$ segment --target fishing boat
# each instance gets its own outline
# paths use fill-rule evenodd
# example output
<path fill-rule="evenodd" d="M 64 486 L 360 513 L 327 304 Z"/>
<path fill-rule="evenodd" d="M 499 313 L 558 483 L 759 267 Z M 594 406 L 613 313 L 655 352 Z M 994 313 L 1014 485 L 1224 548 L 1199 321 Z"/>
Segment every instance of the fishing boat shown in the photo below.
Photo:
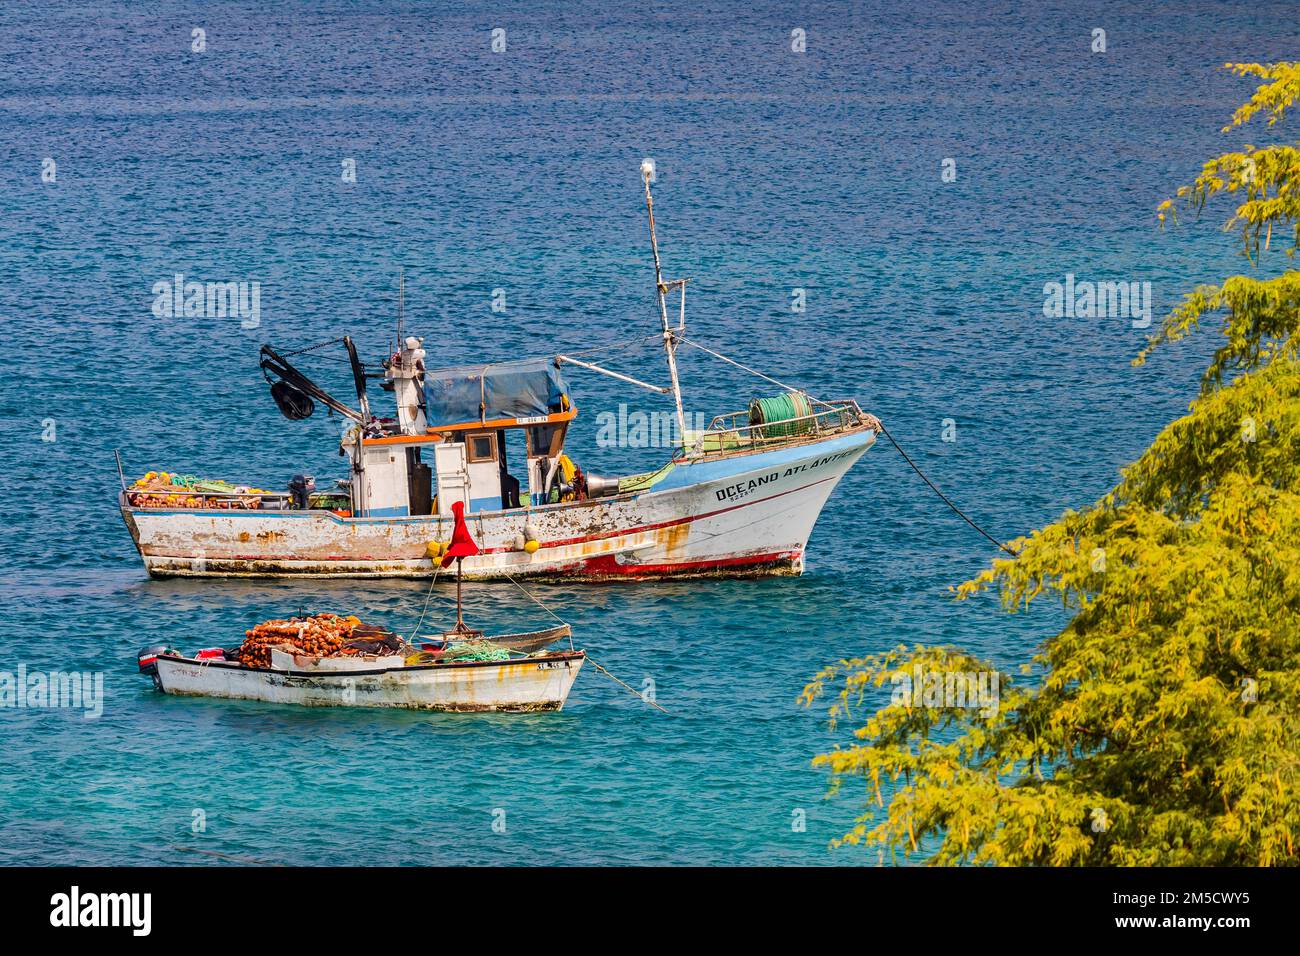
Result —
<path fill-rule="evenodd" d="M 417 636 L 408 641 L 385 630 L 362 624 L 357 618 L 328 614 L 265 622 L 247 633 L 239 648 L 209 648 L 187 656 L 164 644 L 149 645 L 138 652 L 138 666 L 164 694 L 250 700 L 306 706 L 355 706 L 462 712 L 527 712 L 561 710 L 587 655 L 573 646 L 567 623 L 537 632 L 490 637 L 464 623 L 462 609 L 463 560 L 479 552 L 457 508 L 457 526 L 442 566 L 454 559 L 457 563 L 457 610 L 455 626 L 441 634 Z M 547 650 L 565 637 L 570 638 L 568 650 Z"/>
<path fill-rule="evenodd" d="M 342 338 L 357 393 L 357 408 L 336 399 L 293 365 L 294 354 L 263 345 L 260 362 L 277 405 L 290 420 L 308 417 L 318 401 L 352 421 L 341 447 L 351 467 L 334 489 L 319 490 L 310 476 L 296 475 L 284 492 L 235 485 L 162 482 L 155 476 L 128 486 L 119 461 L 121 513 L 150 575 L 157 576 L 304 577 L 431 576 L 452 528 L 452 505 L 462 504 L 483 546 L 480 554 L 464 563 L 467 578 L 560 577 L 592 580 L 693 575 L 744 576 L 803 573 L 808 540 L 822 508 L 839 481 L 876 440 L 881 424 L 851 399 L 822 401 L 761 375 L 782 394 L 753 400 L 746 408 L 714 417 L 705 429 L 687 429 L 676 355 L 689 346 L 750 372 L 744 365 L 685 337 L 687 279 L 664 281 L 655 227 L 650 168 L 642 169 L 654 265 L 661 340 L 667 357 L 668 386 L 656 386 L 589 360 L 563 354 L 456 368 L 428 369 L 422 338 L 404 335 L 400 291 L 397 346 L 380 371 L 364 366 L 350 337 Z M 579 413 L 563 373 L 566 365 L 601 374 L 673 398 L 676 430 L 671 457 L 645 472 L 604 478 L 570 460 L 564 442 Z M 396 403 L 391 418 L 371 412 L 367 380 L 379 378 Z M 676 319 L 669 321 L 669 293 L 680 296 Z"/>

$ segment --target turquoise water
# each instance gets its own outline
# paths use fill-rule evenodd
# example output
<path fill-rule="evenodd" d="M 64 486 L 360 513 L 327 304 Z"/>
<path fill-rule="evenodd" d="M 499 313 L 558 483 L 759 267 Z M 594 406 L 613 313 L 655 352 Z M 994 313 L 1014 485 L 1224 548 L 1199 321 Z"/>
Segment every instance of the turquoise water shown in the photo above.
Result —
<path fill-rule="evenodd" d="M 1291 4 L 1094 4 L 893 6 L 878 4 L 670 4 L 594 13 L 588 4 L 289 3 L 270 13 L 254 3 L 53 3 L 0 8 L 0 314 L 6 334 L 0 473 L 5 497 L 0 670 L 79 669 L 105 674 L 105 713 L 0 709 L 0 861 L 180 863 L 875 863 L 874 855 L 825 848 L 854 819 L 859 793 L 827 801 L 810 757 L 840 739 L 794 700 L 823 663 L 908 642 L 956 642 L 1010 667 L 1061 622 L 1050 611 L 1008 620 L 990 599 L 955 605 L 945 590 L 983 568 L 991 549 L 938 502 L 885 444 L 870 451 L 836 490 L 813 536 L 802 579 L 538 588 L 595 657 L 635 687 L 652 678 L 665 717 L 588 668 L 560 715 L 466 716 L 311 710 L 162 698 L 134 670 L 134 650 L 159 638 L 187 647 L 234 642 L 252 622 L 307 606 L 345 609 L 403 630 L 417 617 L 425 582 L 173 582 L 148 580 L 114 505 L 116 447 L 133 476 L 158 467 L 279 487 L 296 471 L 342 476 L 337 419 L 285 422 L 269 399 L 255 360 L 262 341 L 293 349 L 350 332 L 373 361 L 392 340 L 397 269 L 407 270 L 407 318 L 437 364 L 584 349 L 654 331 L 652 280 L 637 166 L 651 155 L 666 274 L 691 276 L 691 336 L 825 397 L 853 396 L 881 417 L 938 484 L 995 533 L 1011 537 L 1096 498 L 1193 395 L 1204 343 L 1129 368 L 1144 333 L 1125 318 L 1045 319 L 1042 286 L 1065 276 L 1151 282 L 1157 320 L 1185 288 L 1241 268 L 1213 221 L 1157 232 L 1153 207 L 1231 138 L 1217 132 L 1250 87 L 1214 71 L 1222 61 L 1291 56 L 1298 29 Z M 655 467 L 667 452 L 596 447 L 596 415 L 616 409 L 667 410 L 608 379 L 573 373 L 581 420 L 570 453 L 601 475 Z M 191 278 L 261 282 L 261 320 L 155 318 L 152 285 L 179 272 Z M 713 415 L 770 390 L 700 354 L 682 355 L 687 407 Z M 540 612 L 510 585 L 468 587 L 468 618 L 493 627 L 536 624 Z M 627 373 L 662 381 L 661 356 L 650 350 L 609 359 Z M 336 349 L 307 367 L 348 395 Z M 1093 27 L 1107 29 L 1107 53 L 1089 53 Z M 807 30 L 807 52 L 790 51 L 792 28 Z M 450 590 L 439 588 L 432 611 L 446 620 Z M 491 53 L 491 29 L 506 28 L 506 52 Z M 207 50 L 190 52 L 192 28 L 206 29 Z M 357 182 L 341 182 L 342 159 L 356 159 Z M 790 312 L 794 288 L 806 289 L 807 311 Z M 943 159 L 956 159 L 957 181 L 941 181 Z"/>

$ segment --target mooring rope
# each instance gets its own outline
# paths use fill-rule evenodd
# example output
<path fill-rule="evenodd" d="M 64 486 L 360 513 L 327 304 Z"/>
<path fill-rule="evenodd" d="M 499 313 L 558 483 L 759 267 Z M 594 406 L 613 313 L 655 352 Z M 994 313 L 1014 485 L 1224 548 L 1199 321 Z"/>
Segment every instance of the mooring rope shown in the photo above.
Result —
<path fill-rule="evenodd" d="M 588 656 L 586 660 L 599 671 L 625 688 L 643 702 L 657 709 L 666 714 L 669 712 L 654 700 L 648 699 L 642 694 L 615 676 L 602 665 Z"/>
<path fill-rule="evenodd" d="M 178 851 L 199 854 L 205 854 L 220 859 L 241 864 L 274 867 L 284 866 L 286 864 L 243 857 L 234 856 L 211 850 L 183 846 L 172 844 L 170 848 Z"/>
<path fill-rule="evenodd" d="M 940 490 L 908 455 L 882 422 L 877 418 L 881 431 L 890 441 L 906 462 L 935 494 L 956 514 L 977 532 L 1007 554 L 1018 557 L 1019 553 L 990 534 L 966 514 Z M 820 405 L 831 407 L 829 404 L 813 397 L 803 390 L 794 388 L 728 357 L 685 338 L 681 338 L 677 340 L 694 347 L 781 388 L 791 391 L 799 391 L 808 396 L 810 400 Z"/>
<path fill-rule="evenodd" d="M 600 672 L 625 688 L 639 698 L 643 702 L 665 713 L 669 712 L 654 700 L 648 699 L 641 693 L 612 674 L 609 670 L 589 656 L 584 658 Z M 518 588 L 528 597 L 559 622 L 568 625 L 565 621 L 557 615 L 538 598 L 515 579 L 509 572 L 502 568 L 502 573 Z M 569 639 L 571 652 L 574 648 L 572 634 L 570 629 Z"/>
<path fill-rule="evenodd" d="M 971 527 L 989 541 L 1008 554 L 1018 558 L 1019 553 L 1007 545 L 997 540 L 966 514 L 939 489 L 912 460 L 888 430 L 881 421 L 880 425 L 882 433 L 886 436 L 907 463 L 916 473 L 952 511 L 960 517 Z"/>

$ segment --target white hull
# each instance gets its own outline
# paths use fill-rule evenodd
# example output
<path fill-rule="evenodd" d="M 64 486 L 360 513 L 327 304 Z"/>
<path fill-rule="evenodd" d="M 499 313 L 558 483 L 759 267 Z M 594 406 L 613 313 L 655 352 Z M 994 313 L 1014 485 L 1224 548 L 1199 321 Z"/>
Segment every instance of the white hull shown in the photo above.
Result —
<path fill-rule="evenodd" d="M 160 655 L 156 662 L 156 683 L 167 694 L 253 700 L 294 705 L 373 707 L 466 712 L 481 711 L 540 711 L 561 709 L 586 657 L 580 651 L 502 662 L 471 662 L 339 671 L 314 669 L 301 671 L 252 669 L 232 662 L 198 660 Z"/>
<path fill-rule="evenodd" d="M 463 562 L 466 579 L 545 576 L 599 579 L 707 574 L 720 575 L 800 574 L 809 536 L 825 502 L 842 476 L 875 441 L 874 431 L 863 429 L 770 450 L 678 463 L 668 477 L 648 491 L 590 500 L 468 515 L 469 528 L 483 553 Z M 436 565 L 425 553 L 429 542 L 449 540 L 452 518 L 435 516 L 342 518 L 326 511 L 266 511 L 152 510 L 123 506 L 123 515 L 150 573 L 156 576 L 429 576 Z M 538 530 L 540 548 L 532 555 L 514 546 L 527 521 Z"/>

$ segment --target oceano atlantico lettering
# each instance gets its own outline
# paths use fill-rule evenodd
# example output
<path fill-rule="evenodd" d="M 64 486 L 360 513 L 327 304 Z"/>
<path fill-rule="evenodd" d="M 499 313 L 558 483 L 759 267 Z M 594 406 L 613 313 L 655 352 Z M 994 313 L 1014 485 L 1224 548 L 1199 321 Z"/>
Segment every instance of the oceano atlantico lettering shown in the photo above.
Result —
<path fill-rule="evenodd" d="M 749 492 L 784 477 L 789 477 L 817 469 L 854 454 L 854 449 L 827 456 L 800 465 L 788 467 L 784 472 L 777 471 L 718 489 L 715 494 L 719 501 L 736 499 L 747 496 Z"/>
<path fill-rule="evenodd" d="M 75 884 L 68 893 L 59 893 L 51 897 L 52 909 L 49 922 L 55 927 L 131 927 L 135 936 L 149 936 L 151 929 L 151 893 L 90 893 L 83 895 Z"/>
<path fill-rule="evenodd" d="M 781 472 L 773 472 L 766 475 L 720 489 L 715 493 L 719 501 L 741 497 L 753 490 L 763 485 L 776 480 L 780 477 Z"/>

